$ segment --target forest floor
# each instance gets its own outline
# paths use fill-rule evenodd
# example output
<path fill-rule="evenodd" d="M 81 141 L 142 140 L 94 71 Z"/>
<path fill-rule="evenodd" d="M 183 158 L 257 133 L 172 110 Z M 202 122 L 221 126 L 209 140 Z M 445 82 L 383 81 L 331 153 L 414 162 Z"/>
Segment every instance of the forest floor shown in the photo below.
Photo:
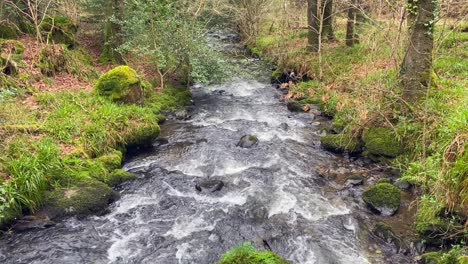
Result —
<path fill-rule="evenodd" d="M 468 33 L 452 21 L 440 21 L 435 31 L 434 68 L 432 88 L 421 106 L 413 108 L 409 116 L 402 112 L 401 90 L 399 83 L 399 66 L 404 55 L 402 51 L 405 43 L 404 34 L 399 30 L 398 21 L 381 20 L 359 28 L 360 43 L 352 47 L 347 47 L 344 42 L 346 25 L 346 20 L 338 20 L 334 41 L 325 40 L 320 53 L 310 53 L 306 51 L 307 39 L 307 30 L 284 31 L 273 27 L 274 21 L 267 21 L 256 40 L 249 48 L 252 53 L 276 65 L 277 69 L 271 77 L 279 81 L 282 88 L 289 89 L 286 100 L 293 98 L 301 105 L 312 103 L 320 104 L 323 111 L 334 118 L 334 133 L 341 133 L 353 143 L 355 139 L 362 142 L 362 135 L 372 127 L 383 127 L 390 130 L 399 143 L 405 146 L 405 151 L 395 159 L 372 155 L 367 150 L 363 153 L 377 161 L 383 162 L 400 170 L 402 174 L 402 180 L 408 181 L 422 195 L 414 204 L 417 209 L 415 229 L 428 245 L 449 249 L 455 244 L 466 239 L 467 221 L 462 215 L 467 215 L 468 191 L 468 151 L 465 151 L 468 139 Z M 287 82 L 292 71 L 296 77 L 305 77 L 297 83 Z M 428 236 L 427 229 L 441 226 L 440 234 L 435 231 Z M 454 214 L 448 211 L 455 212 L 460 215 L 452 219 Z"/>

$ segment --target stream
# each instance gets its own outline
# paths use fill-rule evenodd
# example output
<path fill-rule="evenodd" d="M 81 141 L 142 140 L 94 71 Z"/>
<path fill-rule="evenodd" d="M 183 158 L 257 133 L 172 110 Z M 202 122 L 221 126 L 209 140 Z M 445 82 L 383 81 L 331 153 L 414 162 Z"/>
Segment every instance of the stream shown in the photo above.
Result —
<path fill-rule="evenodd" d="M 348 188 L 345 183 L 346 177 L 358 173 L 375 176 L 391 173 L 365 160 L 330 153 L 321 149 L 319 139 L 330 122 L 315 107 L 308 113 L 290 113 L 280 99 L 282 93 L 271 85 L 269 78 L 271 70 L 260 61 L 245 57 L 235 59 L 232 63 L 240 72 L 236 78 L 223 84 L 192 87 L 194 105 L 189 120 L 168 120 L 162 126 L 162 133 L 150 151 L 142 152 L 126 161 L 122 168 L 136 174 L 138 178 L 119 187 L 121 198 L 111 205 L 108 214 L 81 219 L 73 218 L 67 219 L 50 228 L 0 237 L 0 263 L 61 263 L 106 263 L 201 264 L 216 263 L 224 251 L 250 240 L 260 250 L 271 249 L 291 262 L 300 264 L 369 263 L 411 263 L 410 258 L 384 246 L 380 247 L 377 239 L 372 237 L 369 230 L 374 218 L 365 208 L 358 196 L 365 186 Z M 236 45 L 228 35 L 212 34 L 214 48 L 232 48 Z M 256 135 L 259 142 L 250 149 L 236 146 L 243 135 Z"/>

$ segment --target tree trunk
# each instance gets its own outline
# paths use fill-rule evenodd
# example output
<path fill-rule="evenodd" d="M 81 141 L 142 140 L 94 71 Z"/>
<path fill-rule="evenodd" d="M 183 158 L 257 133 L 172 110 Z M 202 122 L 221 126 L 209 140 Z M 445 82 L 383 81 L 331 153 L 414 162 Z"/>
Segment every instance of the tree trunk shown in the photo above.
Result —
<path fill-rule="evenodd" d="M 332 25 L 333 21 L 333 0 L 322 0 L 323 16 L 323 29 L 322 36 L 327 37 L 330 41 L 335 39 L 334 38 L 334 34 Z"/>
<path fill-rule="evenodd" d="M 350 47 L 351 47 L 355 44 L 359 43 L 358 36 L 356 32 L 356 18 L 358 9 L 357 6 L 358 2 L 357 0 L 353 0 L 351 4 L 348 9 L 347 32 L 346 30 L 346 45 Z"/>
<path fill-rule="evenodd" d="M 115 50 L 122 44 L 121 38 L 122 30 L 120 25 L 110 18 L 114 18 L 118 20 L 122 20 L 124 10 L 123 1 L 117 0 L 108 0 L 104 2 L 107 4 L 106 9 L 106 19 L 104 33 L 105 43 L 101 54 L 98 60 L 102 63 L 121 64 L 125 63 L 120 53 Z"/>
<path fill-rule="evenodd" d="M 409 16 L 408 20 L 410 24 L 409 41 L 405 56 L 401 66 L 400 73 L 403 89 L 403 99 L 410 104 L 418 102 L 426 93 L 430 86 L 432 75 L 432 69 L 433 31 L 433 25 L 435 21 L 434 9 L 435 5 L 433 0 L 420 0 L 416 1 L 410 0 L 409 5 L 417 5 L 417 10 L 414 12 L 409 12 Z"/>
<path fill-rule="evenodd" d="M 309 51 L 318 52 L 319 50 L 319 39 L 320 37 L 318 15 L 318 0 L 308 0 L 307 16 L 308 18 L 308 49 Z"/>

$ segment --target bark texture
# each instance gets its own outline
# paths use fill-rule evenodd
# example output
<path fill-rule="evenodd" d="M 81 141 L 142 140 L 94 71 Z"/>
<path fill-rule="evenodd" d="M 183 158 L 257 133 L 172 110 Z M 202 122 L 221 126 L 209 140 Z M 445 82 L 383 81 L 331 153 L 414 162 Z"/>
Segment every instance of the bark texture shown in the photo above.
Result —
<path fill-rule="evenodd" d="M 323 28 L 322 37 L 326 37 L 330 40 L 334 40 L 334 34 L 332 25 L 333 21 L 333 0 L 322 0 L 323 16 Z"/>
<path fill-rule="evenodd" d="M 318 52 L 320 43 L 319 40 L 320 34 L 318 14 L 318 0 L 308 0 L 307 16 L 308 18 L 308 49 L 309 51 Z"/>
<path fill-rule="evenodd" d="M 410 0 L 410 4 L 417 5 L 417 12 L 410 12 L 408 20 L 410 24 L 408 47 L 402 64 L 400 73 L 403 87 L 403 99 L 411 104 L 416 103 L 424 96 L 429 88 L 432 76 L 432 64 L 433 58 L 432 54 L 433 46 L 433 30 L 432 25 L 434 22 L 435 17 L 434 13 L 436 5 L 435 0 L 419 0 L 414 2 Z"/>
<path fill-rule="evenodd" d="M 348 15 L 346 37 L 346 45 L 350 47 L 360 42 L 357 34 L 356 31 L 357 16 L 358 10 L 358 2 L 357 0 L 353 0 L 348 8 Z"/>

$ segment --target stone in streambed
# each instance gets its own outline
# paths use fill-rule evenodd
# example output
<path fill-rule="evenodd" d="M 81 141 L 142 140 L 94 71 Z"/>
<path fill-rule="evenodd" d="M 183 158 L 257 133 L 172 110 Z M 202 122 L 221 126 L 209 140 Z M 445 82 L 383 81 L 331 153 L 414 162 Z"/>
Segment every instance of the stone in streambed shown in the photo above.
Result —
<path fill-rule="evenodd" d="M 30 215 L 29 216 L 25 216 L 16 221 L 16 222 L 12 227 L 13 230 L 17 232 L 21 232 L 30 230 L 39 229 L 44 229 L 55 225 L 56 223 L 50 220 L 47 216 L 41 217 Z"/>
<path fill-rule="evenodd" d="M 117 198 L 117 194 L 106 184 L 96 180 L 88 179 L 80 182 L 73 186 L 66 188 L 60 188 L 46 194 L 43 211 L 41 211 L 51 219 L 60 217 L 76 215 L 79 216 L 86 216 L 92 214 L 98 214 L 106 210 L 108 205 Z"/>
<path fill-rule="evenodd" d="M 371 210 L 384 216 L 389 216 L 394 215 L 400 206 L 401 195 L 400 190 L 396 187 L 389 183 L 380 183 L 365 191 L 362 195 L 362 198 Z"/>
<path fill-rule="evenodd" d="M 344 152 L 355 153 L 359 153 L 361 150 L 361 142 L 357 139 L 351 135 L 345 134 L 328 134 L 330 135 L 325 135 L 320 138 L 321 146 L 327 150 L 338 153 Z"/>
<path fill-rule="evenodd" d="M 364 182 L 364 177 L 360 175 L 351 175 L 346 181 L 346 186 L 351 187 L 362 185 Z"/>
<path fill-rule="evenodd" d="M 207 180 L 197 183 L 196 182 L 195 188 L 198 192 L 202 192 L 205 191 L 210 192 L 214 192 L 221 191 L 224 186 L 225 185 L 223 181 L 217 180 Z"/>
<path fill-rule="evenodd" d="M 244 135 L 240 140 L 237 145 L 238 147 L 247 148 L 251 148 L 256 145 L 258 144 L 258 140 L 257 136 L 253 135 Z"/>
<path fill-rule="evenodd" d="M 381 239 L 386 243 L 388 244 L 392 244 L 397 250 L 397 251 L 401 253 L 405 253 L 409 251 L 408 247 L 400 237 L 395 234 L 390 226 L 382 222 L 378 222 L 375 226 L 373 230 L 373 234 Z"/>

